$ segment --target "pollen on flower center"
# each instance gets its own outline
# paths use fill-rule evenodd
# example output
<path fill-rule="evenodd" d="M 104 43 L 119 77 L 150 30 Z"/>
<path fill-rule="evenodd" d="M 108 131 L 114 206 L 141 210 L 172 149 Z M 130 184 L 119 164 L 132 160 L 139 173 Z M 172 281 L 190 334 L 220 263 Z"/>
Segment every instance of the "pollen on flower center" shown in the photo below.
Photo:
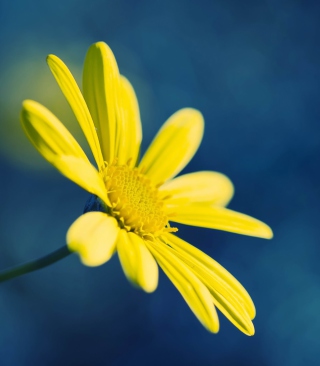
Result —
<path fill-rule="evenodd" d="M 136 168 L 131 168 L 127 165 L 118 165 L 114 163 L 105 168 L 104 174 L 104 178 L 110 201 L 112 205 L 111 210 L 111 214 L 118 220 L 119 224 L 129 231 L 133 231 L 142 236 L 157 236 L 163 232 L 173 232 L 178 230 L 174 228 L 170 228 L 167 215 L 164 210 L 164 203 L 156 186 L 152 184 L 149 178 L 143 174 Z"/>

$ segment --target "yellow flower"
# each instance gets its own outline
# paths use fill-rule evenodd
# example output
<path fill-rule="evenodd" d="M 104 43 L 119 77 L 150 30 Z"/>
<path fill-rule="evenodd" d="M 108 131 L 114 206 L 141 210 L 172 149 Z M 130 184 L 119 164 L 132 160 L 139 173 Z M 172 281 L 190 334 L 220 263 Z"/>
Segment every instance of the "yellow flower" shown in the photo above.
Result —
<path fill-rule="evenodd" d="M 83 74 L 83 95 L 65 64 L 57 56 L 49 55 L 46 61 L 76 117 L 90 146 L 98 169 L 93 166 L 75 139 L 55 116 L 43 106 L 32 100 L 24 101 L 21 116 L 22 125 L 26 134 L 40 154 L 68 178 L 95 196 L 87 204 L 84 214 L 73 223 L 67 233 L 67 244 L 70 250 L 78 253 L 82 262 L 88 266 L 97 266 L 107 262 L 116 250 L 125 274 L 130 281 L 147 292 L 155 291 L 158 283 L 158 263 L 176 287 L 201 323 L 212 333 L 220 330 L 216 307 L 237 327 L 247 335 L 254 335 L 252 320 L 255 315 L 255 307 L 249 295 L 239 282 L 219 264 L 202 252 L 173 234 L 177 229 L 171 226 L 169 221 L 190 225 L 216 229 L 265 238 L 272 238 L 272 231 L 267 225 L 246 215 L 225 209 L 233 194 L 233 185 L 227 177 L 217 172 L 203 171 L 184 175 L 174 178 L 189 162 L 198 148 L 203 135 L 204 123 L 201 113 L 191 108 L 182 109 L 172 115 L 162 127 L 139 163 L 139 155 L 142 135 L 138 104 L 133 88 L 127 79 L 120 75 L 113 53 L 105 43 L 99 42 L 90 47 L 86 56 Z"/>

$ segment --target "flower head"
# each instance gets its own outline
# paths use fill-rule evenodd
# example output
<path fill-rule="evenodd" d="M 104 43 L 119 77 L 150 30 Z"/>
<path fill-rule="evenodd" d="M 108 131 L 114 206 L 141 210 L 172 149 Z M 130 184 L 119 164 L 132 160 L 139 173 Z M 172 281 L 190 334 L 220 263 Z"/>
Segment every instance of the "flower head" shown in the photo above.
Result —
<path fill-rule="evenodd" d="M 97 168 L 92 165 L 80 146 L 59 120 L 43 106 L 32 100 L 24 101 L 21 116 L 22 125 L 27 135 L 40 154 L 68 178 L 92 194 L 85 208 L 85 213 L 72 224 L 67 234 L 67 244 L 70 250 L 78 253 L 82 262 L 89 266 L 97 266 L 106 262 L 117 251 L 125 274 L 130 281 L 147 292 L 155 291 L 158 283 L 158 265 L 163 269 L 202 324 L 211 332 L 217 332 L 219 328 L 216 307 L 237 327 L 247 335 L 255 334 L 252 320 L 255 315 L 254 305 L 248 293 L 235 278 L 214 260 L 174 234 L 177 230 L 170 222 L 216 229 L 265 238 L 272 238 L 272 230 L 260 221 L 225 208 L 233 194 L 233 185 L 227 177 L 217 172 L 203 171 L 174 177 L 189 163 L 199 146 L 203 135 L 204 121 L 200 112 L 190 108 L 181 109 L 167 120 L 140 161 L 139 156 L 142 134 L 138 105 L 134 90 L 128 80 L 120 75 L 113 53 L 105 43 L 99 42 L 90 47 L 86 56 L 83 74 L 83 94 L 65 64 L 57 56 L 49 55 L 47 59 L 49 67 L 71 107 L 91 148 Z"/>

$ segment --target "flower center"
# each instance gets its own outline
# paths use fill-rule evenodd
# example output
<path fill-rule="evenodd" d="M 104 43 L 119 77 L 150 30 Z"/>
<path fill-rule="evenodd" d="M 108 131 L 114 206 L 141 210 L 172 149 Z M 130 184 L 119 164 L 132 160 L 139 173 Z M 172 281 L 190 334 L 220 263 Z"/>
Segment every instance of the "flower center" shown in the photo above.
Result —
<path fill-rule="evenodd" d="M 152 184 L 149 178 L 142 174 L 140 170 L 136 168 L 131 168 L 127 165 L 117 165 L 114 163 L 105 168 L 104 174 L 104 178 L 110 201 L 112 205 L 110 214 L 116 218 L 122 227 L 129 231 L 133 231 L 141 236 L 157 236 L 164 232 L 173 232 L 178 230 L 174 228 L 171 228 L 168 222 L 168 218 L 164 210 L 164 203 L 156 186 Z"/>

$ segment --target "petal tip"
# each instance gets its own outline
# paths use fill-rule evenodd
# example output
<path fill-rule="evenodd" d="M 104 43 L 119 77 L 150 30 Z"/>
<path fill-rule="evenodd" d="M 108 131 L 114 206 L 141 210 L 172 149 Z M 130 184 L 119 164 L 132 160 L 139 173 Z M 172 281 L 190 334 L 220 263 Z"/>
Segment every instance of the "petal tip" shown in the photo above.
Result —
<path fill-rule="evenodd" d="M 91 50 L 97 50 L 103 53 L 107 52 L 111 52 L 113 54 L 112 50 L 111 49 L 108 45 L 108 44 L 102 41 L 101 41 L 93 43 L 90 47 L 89 46 L 88 52 Z"/>
<path fill-rule="evenodd" d="M 253 336 L 255 333 L 255 329 L 253 323 L 250 324 L 252 325 L 248 330 L 247 328 L 247 332 L 245 334 L 249 336 Z"/>
<path fill-rule="evenodd" d="M 158 282 L 153 285 L 151 286 L 146 286 L 140 287 L 147 293 L 152 293 L 156 290 L 158 286 Z"/>
<path fill-rule="evenodd" d="M 204 126 L 204 118 L 202 113 L 198 110 L 194 108 L 188 107 L 181 109 L 180 112 L 185 114 L 186 116 L 194 121 L 198 122 L 200 125 Z"/>
<path fill-rule="evenodd" d="M 39 106 L 41 105 L 37 102 L 33 100 L 29 99 L 25 99 L 22 103 L 22 110 L 29 110 L 33 107 L 35 107 L 39 105 Z"/>
<path fill-rule="evenodd" d="M 99 48 L 104 47 L 108 45 L 103 41 L 99 41 L 94 43 L 90 46 L 93 47 Z"/>
<path fill-rule="evenodd" d="M 46 60 L 47 63 L 50 67 L 50 63 L 53 62 L 54 62 L 58 59 L 59 59 L 58 57 L 52 54 L 48 54 L 50 55 L 47 55 Z"/>
<path fill-rule="evenodd" d="M 219 321 L 217 322 L 213 322 L 212 324 L 208 325 L 204 325 L 209 332 L 216 334 L 218 333 L 220 329 L 220 325 Z"/>
<path fill-rule="evenodd" d="M 268 239 L 272 239 L 274 235 L 273 236 L 273 232 L 272 230 L 268 225 L 264 224 L 262 228 L 261 226 L 260 235 L 260 237 L 263 238 Z"/>
<path fill-rule="evenodd" d="M 252 303 L 251 313 L 248 312 L 249 316 L 251 320 L 254 320 L 256 316 L 256 309 L 253 302 Z"/>

